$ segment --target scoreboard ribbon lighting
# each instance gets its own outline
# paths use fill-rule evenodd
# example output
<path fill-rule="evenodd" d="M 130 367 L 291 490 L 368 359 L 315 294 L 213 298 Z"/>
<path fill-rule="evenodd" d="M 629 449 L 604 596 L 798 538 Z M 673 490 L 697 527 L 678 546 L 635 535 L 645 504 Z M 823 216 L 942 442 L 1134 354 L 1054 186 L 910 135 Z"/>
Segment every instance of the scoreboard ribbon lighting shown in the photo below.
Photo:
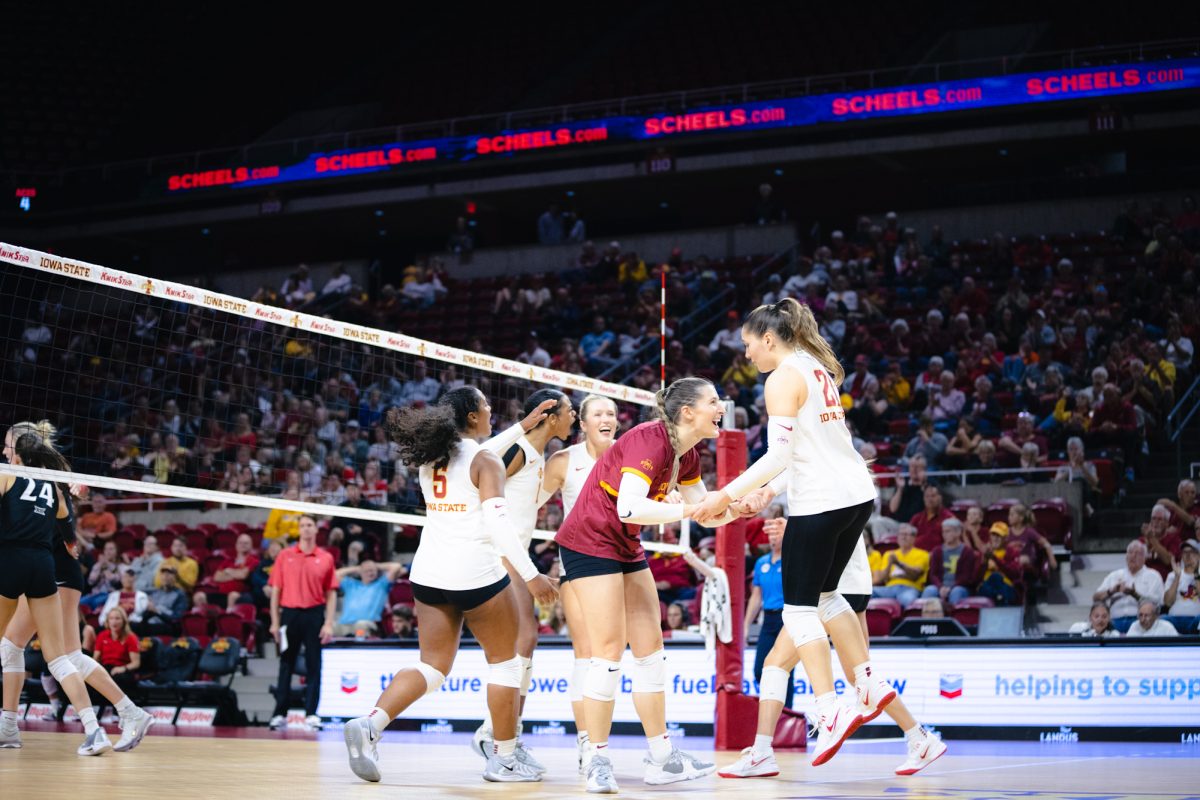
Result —
<path fill-rule="evenodd" d="M 1200 88 L 1200 59 L 1193 58 L 989 77 L 709 107 L 676 114 L 645 116 L 620 116 L 482 136 L 457 136 L 308 155 L 303 161 L 289 165 L 235 166 L 218 170 L 169 175 L 166 190 L 176 194 L 221 186 L 241 188 L 396 170 L 415 164 L 462 163 L 485 159 L 514 158 L 526 153 L 577 149 L 609 143 L 653 142 L 723 132 L 768 130 L 885 117 L 904 116 Z"/>

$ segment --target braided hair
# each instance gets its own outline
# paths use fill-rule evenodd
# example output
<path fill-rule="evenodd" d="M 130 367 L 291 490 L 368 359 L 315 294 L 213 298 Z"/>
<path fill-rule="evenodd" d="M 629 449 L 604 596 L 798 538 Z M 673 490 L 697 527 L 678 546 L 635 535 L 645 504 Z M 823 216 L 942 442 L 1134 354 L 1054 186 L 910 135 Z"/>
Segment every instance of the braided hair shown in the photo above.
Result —
<path fill-rule="evenodd" d="M 681 444 L 679 439 L 677 423 L 680 412 L 685 407 L 693 406 L 697 404 L 706 388 L 713 388 L 712 383 L 706 379 L 695 377 L 688 377 L 677 380 L 655 394 L 657 415 L 664 424 L 674 453 L 680 456 Z"/>

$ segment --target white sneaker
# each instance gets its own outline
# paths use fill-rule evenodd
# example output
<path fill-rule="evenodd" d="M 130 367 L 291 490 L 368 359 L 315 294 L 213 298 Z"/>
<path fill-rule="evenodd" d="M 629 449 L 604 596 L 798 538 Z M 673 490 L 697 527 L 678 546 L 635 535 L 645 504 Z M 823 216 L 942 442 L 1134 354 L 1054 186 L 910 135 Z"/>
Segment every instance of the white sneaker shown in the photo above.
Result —
<path fill-rule="evenodd" d="M 484 780 L 495 782 L 538 782 L 542 780 L 542 773 L 519 759 L 516 754 L 503 756 L 493 753 L 488 759 L 483 775 Z"/>
<path fill-rule="evenodd" d="M 895 769 L 895 774 L 903 776 L 914 775 L 946 753 L 948 747 L 943 741 L 926 732 L 922 738 L 908 743 L 908 753 L 905 762 Z"/>
<path fill-rule="evenodd" d="M 607 757 L 599 755 L 593 755 L 586 768 L 586 792 L 591 793 L 600 793 L 615 794 L 619 792 L 619 788 L 612 770 L 612 763 Z"/>
<path fill-rule="evenodd" d="M 838 704 L 831 717 L 822 716 L 817 726 L 818 731 L 817 742 L 812 762 L 812 766 L 819 766 L 830 760 L 838 751 L 845 740 L 855 732 L 862 723 L 863 717 L 857 710 Z"/>
<path fill-rule="evenodd" d="M 671 753 L 667 760 L 661 764 L 656 763 L 649 757 L 644 759 L 645 767 L 644 782 L 651 785 L 661 785 L 696 779 L 710 775 L 717 769 L 715 763 L 704 762 L 677 748 L 673 748 Z"/>
<path fill-rule="evenodd" d="M 312 732 L 320 732 L 323 728 L 323 722 L 322 718 L 316 715 L 310 715 L 305 718 L 305 725 L 308 730 Z"/>
<path fill-rule="evenodd" d="M 286 717 L 282 715 L 275 715 L 269 720 L 268 727 L 273 730 L 277 730 L 286 727 Z"/>
<path fill-rule="evenodd" d="M 19 727 L 14 727 L 8 730 L 0 726 L 0 749 L 20 749 L 22 745 Z"/>
<path fill-rule="evenodd" d="M 779 775 L 779 768 L 773 752 L 763 756 L 755 756 L 752 747 L 748 747 L 743 750 L 740 758 L 730 765 L 718 771 L 718 775 L 723 778 L 741 778 L 771 777 Z"/>
<path fill-rule="evenodd" d="M 83 756 L 98 756 L 107 752 L 112 749 L 112 745 L 103 728 L 98 728 L 94 732 L 86 736 L 84 741 L 77 750 L 77 754 Z"/>
<path fill-rule="evenodd" d="M 897 697 L 897 692 L 891 685 L 882 680 L 873 680 L 868 686 L 855 686 L 856 698 L 856 709 L 862 717 L 862 724 L 872 721 L 882 713 L 885 707 Z"/>
<path fill-rule="evenodd" d="M 547 768 L 533 756 L 530 751 L 519 738 L 516 745 L 515 756 L 519 762 L 535 770 L 540 774 L 547 773 Z"/>
<path fill-rule="evenodd" d="M 494 754 L 494 735 L 491 727 L 485 722 L 479 726 L 474 733 L 472 739 L 472 748 L 474 752 L 487 760 Z"/>
<path fill-rule="evenodd" d="M 140 708 L 135 708 L 130 714 L 121 716 L 119 722 L 122 734 L 113 749 L 117 752 L 125 752 L 130 751 L 139 745 L 148 730 L 155 722 L 155 718 Z"/>
<path fill-rule="evenodd" d="M 349 764 L 352 771 L 358 778 L 371 782 L 379 782 L 381 775 L 377 764 L 378 760 L 377 744 L 381 736 L 375 731 L 368 718 L 361 717 L 350 720 L 346 723 L 343 730 L 344 741 L 348 752 Z"/>

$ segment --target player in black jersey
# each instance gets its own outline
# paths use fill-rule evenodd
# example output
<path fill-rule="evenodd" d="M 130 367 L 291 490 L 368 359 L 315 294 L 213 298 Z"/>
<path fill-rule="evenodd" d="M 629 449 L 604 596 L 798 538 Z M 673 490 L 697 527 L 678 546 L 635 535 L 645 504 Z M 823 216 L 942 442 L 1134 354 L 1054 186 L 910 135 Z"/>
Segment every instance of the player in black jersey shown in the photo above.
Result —
<path fill-rule="evenodd" d="M 77 709 L 85 730 L 85 741 L 76 751 L 81 755 L 100 755 L 113 747 L 96 719 L 83 678 L 65 653 L 62 616 L 57 595 L 53 554 L 56 532 L 56 519 L 68 517 L 63 494 L 52 481 L 0 473 L 0 629 L 5 629 L 17 610 L 19 598 L 24 594 L 39 633 L 48 668 Z M 68 467 L 63 457 L 34 433 L 24 433 L 11 441 L 6 437 L 4 452 L 11 465 L 63 470 Z M 11 671 L 12 648 L 4 648 L 0 655 L 3 671 Z"/>
<path fill-rule="evenodd" d="M 103 667 L 83 652 L 79 632 L 79 601 L 85 587 L 83 573 L 77 558 L 74 508 L 70 491 L 59 483 L 68 516 L 56 520 L 56 534 L 53 549 L 55 572 L 63 624 L 64 646 L 68 657 L 87 683 L 112 703 L 119 716 L 122 735 L 113 749 L 119 752 L 131 750 L 138 745 L 154 721 L 153 717 L 134 704 Z M 0 642 L 0 652 L 9 654 L 4 671 L 3 710 L 0 714 L 0 748 L 21 747 L 16 717 L 24 674 L 24 649 L 36 631 L 36 624 L 26 601 L 22 599 Z M 55 429 L 47 419 L 37 423 L 20 421 L 10 429 L 5 438 L 5 453 L 9 452 L 15 438 L 27 433 L 37 434 L 45 444 L 54 450 Z M 86 494 L 87 487 L 71 487 L 81 496 Z"/>

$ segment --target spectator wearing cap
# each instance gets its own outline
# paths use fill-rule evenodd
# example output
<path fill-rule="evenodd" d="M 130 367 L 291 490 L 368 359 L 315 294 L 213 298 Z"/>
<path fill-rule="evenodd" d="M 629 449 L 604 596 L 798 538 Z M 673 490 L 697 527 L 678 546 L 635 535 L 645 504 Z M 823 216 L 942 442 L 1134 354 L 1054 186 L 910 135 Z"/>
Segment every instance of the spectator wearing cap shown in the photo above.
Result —
<path fill-rule="evenodd" d="M 179 587 L 177 570 L 169 564 L 161 568 L 158 573 L 159 585 L 147 594 L 147 603 L 141 623 L 135 623 L 135 630 L 140 635 L 172 635 L 178 632 L 180 620 L 189 607 L 188 595 Z"/>
<path fill-rule="evenodd" d="M 163 559 L 159 568 L 159 573 L 155 583 L 156 587 L 162 586 L 162 571 L 171 567 L 176 573 L 179 585 L 184 592 L 191 592 L 199 578 L 199 563 L 188 555 L 186 543 L 182 537 L 173 539 L 171 545 L 170 556 Z"/>
<path fill-rule="evenodd" d="M 1147 566 L 1156 571 L 1165 581 L 1171 573 L 1174 565 L 1181 556 L 1182 539 L 1179 531 L 1170 526 L 1171 513 L 1165 505 L 1156 504 L 1152 509 L 1149 521 L 1141 526 L 1141 535 L 1138 540 L 1147 547 Z"/>
<path fill-rule="evenodd" d="M 1146 566 L 1147 550 L 1145 544 L 1135 540 L 1128 545 L 1126 551 L 1126 567 L 1111 572 L 1102 582 L 1093 597 L 1094 602 L 1107 602 L 1113 621 L 1113 626 L 1124 633 L 1137 618 L 1139 605 L 1142 601 L 1149 600 L 1157 605 L 1162 603 L 1165 592 L 1165 586 L 1159 573 Z"/>
<path fill-rule="evenodd" d="M 1174 637 L 1180 634 L 1171 623 L 1159 617 L 1159 603 L 1150 600 L 1139 603 L 1137 620 L 1133 622 L 1125 633 L 1126 637 Z"/>
<path fill-rule="evenodd" d="M 909 523 L 916 531 L 915 546 L 926 551 L 931 551 L 943 542 L 943 523 L 955 517 L 945 508 L 942 491 L 936 486 L 928 485 L 924 488 L 923 497 L 924 508 L 910 518 Z M 959 534 L 961 539 L 961 528 Z"/>
<path fill-rule="evenodd" d="M 928 583 L 921 596 L 928 598 L 937 598 L 952 605 L 959 603 L 972 593 L 978 580 L 981 564 L 979 555 L 963 538 L 963 523 L 952 515 L 941 521 L 941 542 L 931 551 Z"/>
<path fill-rule="evenodd" d="M 987 549 L 982 555 L 983 569 L 982 580 L 977 590 L 978 594 L 993 600 L 998 606 L 1014 605 L 1019 598 L 1018 592 L 1023 582 L 1023 569 L 1020 558 L 1020 549 L 1008 545 L 1009 528 L 1007 524 L 997 521 L 989 529 L 989 541 Z"/>
<path fill-rule="evenodd" d="M 1174 562 L 1172 571 L 1167 579 L 1164 600 L 1164 605 L 1169 615 L 1165 619 L 1173 625 L 1181 634 L 1188 635 L 1197 633 L 1200 616 L 1200 542 L 1193 538 L 1181 543 L 1181 557 Z"/>
<path fill-rule="evenodd" d="M 905 458 L 909 459 L 918 454 L 924 456 L 928 464 L 934 469 L 939 468 L 948 446 L 949 441 L 945 435 L 935 430 L 932 418 L 928 414 L 924 414 L 920 417 L 917 433 L 907 444 L 904 454 Z"/>
<path fill-rule="evenodd" d="M 1185 531 L 1190 531 L 1196 528 L 1198 518 L 1200 518 L 1200 502 L 1197 502 L 1197 491 L 1195 482 L 1189 479 L 1182 479 L 1177 486 L 1177 499 L 1163 498 L 1158 500 L 1158 504 L 1167 508 L 1171 512 L 1170 526 Z"/>
<path fill-rule="evenodd" d="M 929 552 L 915 546 L 916 530 L 911 524 L 900 524 L 897 534 L 898 547 L 887 552 L 883 558 L 883 564 L 874 577 L 878 581 L 882 581 L 884 585 L 876 585 L 872 593 L 873 597 L 894 598 L 905 608 L 918 598 L 925 585 L 930 567 L 930 556 Z"/>
<path fill-rule="evenodd" d="M 1035 425 L 1035 416 L 1024 410 L 1018 414 L 1016 429 L 1003 434 L 997 443 L 997 447 L 1001 462 L 1010 466 L 1016 466 L 1020 461 L 1024 445 L 1031 442 L 1037 445 L 1039 452 L 1039 461 L 1044 460 L 1048 451 L 1048 445 L 1044 436 L 1037 432 Z"/>

